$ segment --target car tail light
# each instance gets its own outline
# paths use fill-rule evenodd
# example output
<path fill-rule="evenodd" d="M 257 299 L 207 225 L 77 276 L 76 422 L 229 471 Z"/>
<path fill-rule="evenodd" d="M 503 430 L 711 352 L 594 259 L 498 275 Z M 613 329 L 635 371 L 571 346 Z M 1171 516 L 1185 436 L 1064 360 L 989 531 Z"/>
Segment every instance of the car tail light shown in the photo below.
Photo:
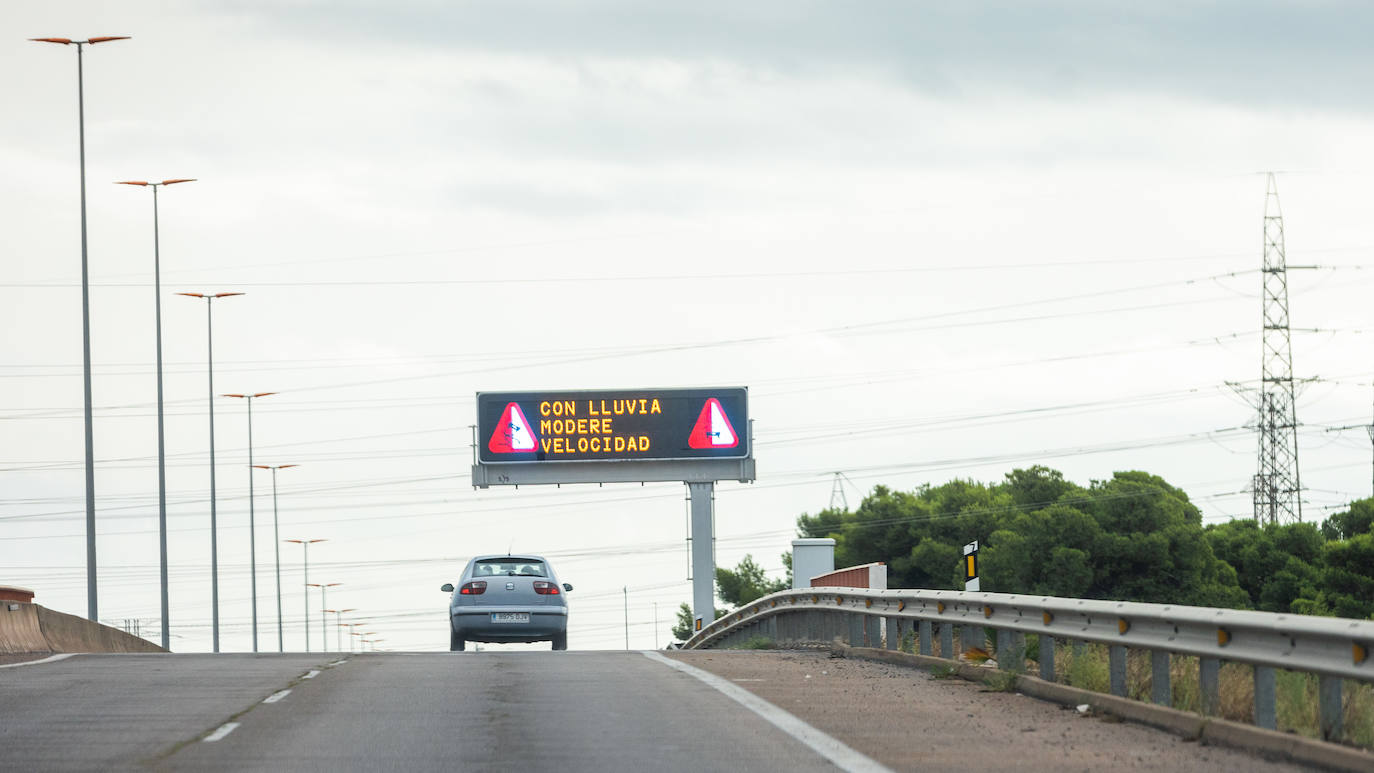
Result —
<path fill-rule="evenodd" d="M 465 595 L 480 595 L 484 593 L 487 585 L 487 581 L 471 581 L 461 586 L 460 594 Z"/>
<path fill-rule="evenodd" d="M 558 586 L 554 583 L 543 581 L 534 581 L 533 586 L 536 593 L 540 595 L 559 595 L 560 592 Z"/>

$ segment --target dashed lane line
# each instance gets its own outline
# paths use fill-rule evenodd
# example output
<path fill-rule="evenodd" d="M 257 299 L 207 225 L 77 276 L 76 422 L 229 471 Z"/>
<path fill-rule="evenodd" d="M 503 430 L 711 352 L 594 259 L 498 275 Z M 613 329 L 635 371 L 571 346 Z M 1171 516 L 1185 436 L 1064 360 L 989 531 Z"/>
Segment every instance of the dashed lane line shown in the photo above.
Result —
<path fill-rule="evenodd" d="M 203 742 L 215 742 L 220 740 L 227 736 L 240 726 L 241 723 L 235 722 L 228 722 L 222 725 L 209 735 L 202 739 Z"/>
<path fill-rule="evenodd" d="M 275 703 L 280 701 L 289 695 L 293 691 L 290 689 L 285 689 L 275 693 L 263 700 L 262 703 L 267 704 Z"/>

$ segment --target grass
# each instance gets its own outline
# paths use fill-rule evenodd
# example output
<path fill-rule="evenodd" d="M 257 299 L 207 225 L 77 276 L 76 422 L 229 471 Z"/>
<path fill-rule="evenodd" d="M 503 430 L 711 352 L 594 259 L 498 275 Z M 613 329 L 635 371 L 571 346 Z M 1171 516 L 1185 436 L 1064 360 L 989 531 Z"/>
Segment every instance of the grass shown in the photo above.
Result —
<path fill-rule="evenodd" d="M 958 670 L 952 665 L 936 665 L 931 668 L 930 673 L 932 679 L 945 679 L 953 677 L 958 674 Z"/>
<path fill-rule="evenodd" d="M 1017 675 L 1013 673 L 1004 671 L 993 671 L 986 676 L 983 681 L 985 686 L 989 691 L 998 692 L 1011 692 L 1017 687 Z"/>
<path fill-rule="evenodd" d="M 1306 673 L 1278 670 L 1276 674 L 1277 730 L 1315 738 L 1320 737 L 1318 701 L 1318 677 Z M 1059 682 L 1098 692 L 1109 692 L 1107 646 L 1098 644 L 1074 645 L 1064 644 L 1056 647 L 1056 675 Z M 1345 679 L 1342 692 L 1344 716 L 1342 741 L 1365 748 L 1374 748 L 1374 685 Z M 1254 722 L 1254 684 L 1252 666 L 1235 663 L 1222 663 L 1219 674 L 1220 717 L 1247 724 Z M 1175 655 L 1171 658 L 1170 673 L 1173 707 L 1180 710 L 1202 713 L 1197 657 Z M 1150 700 L 1152 685 L 1150 653 L 1133 650 L 1127 656 L 1127 697 L 1146 702 Z"/>
<path fill-rule="evenodd" d="M 908 630 L 902 637 L 897 648 L 901 651 L 910 654 L 916 654 L 916 632 Z"/>
<path fill-rule="evenodd" d="M 776 642 L 771 638 L 760 635 L 756 635 L 730 649 L 742 649 L 757 650 L 776 649 Z"/>

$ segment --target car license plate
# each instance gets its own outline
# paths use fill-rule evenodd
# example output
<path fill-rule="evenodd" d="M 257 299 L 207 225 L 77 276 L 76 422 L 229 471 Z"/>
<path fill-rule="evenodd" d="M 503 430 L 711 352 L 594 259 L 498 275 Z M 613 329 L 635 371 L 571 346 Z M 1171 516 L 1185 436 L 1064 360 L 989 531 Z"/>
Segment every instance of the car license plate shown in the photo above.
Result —
<path fill-rule="evenodd" d="M 493 612 L 490 617 L 491 623 L 510 624 L 530 623 L 530 616 L 528 612 Z"/>

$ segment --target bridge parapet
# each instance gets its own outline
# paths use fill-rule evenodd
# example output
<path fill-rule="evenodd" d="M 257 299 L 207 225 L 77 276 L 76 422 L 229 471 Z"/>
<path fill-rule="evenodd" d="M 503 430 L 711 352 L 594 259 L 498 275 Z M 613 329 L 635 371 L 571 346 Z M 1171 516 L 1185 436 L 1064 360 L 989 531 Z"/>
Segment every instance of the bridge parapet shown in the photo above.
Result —
<path fill-rule="evenodd" d="M 1374 621 L 1173 605 L 963 591 L 818 587 L 782 591 L 754 601 L 704 627 L 683 646 L 689 649 L 733 646 L 760 634 L 782 645 L 827 644 L 839 636 L 854 646 L 897 648 L 904 636 L 912 636 L 922 655 L 932 655 L 938 635 L 940 657 L 955 658 L 954 629 L 961 629 L 960 644 L 984 643 L 983 627 L 996 631 L 997 652 L 1024 652 L 1026 633 L 1040 635 L 1040 677 L 1053 682 L 1055 639 L 1102 643 L 1108 647 L 1111 693 L 1126 696 L 1126 655 L 1128 648 L 1151 651 L 1152 701 L 1165 706 L 1172 702 L 1169 666 L 1173 655 L 1198 656 L 1203 714 L 1219 714 L 1219 668 L 1223 660 L 1255 666 L 1255 725 L 1275 729 L 1275 668 L 1318 675 L 1322 735 L 1339 738 L 1342 720 L 1341 679 L 1352 679 L 1374 683 Z M 1024 659 L 1017 657 L 998 662 L 1003 670 L 1022 671 Z"/>

